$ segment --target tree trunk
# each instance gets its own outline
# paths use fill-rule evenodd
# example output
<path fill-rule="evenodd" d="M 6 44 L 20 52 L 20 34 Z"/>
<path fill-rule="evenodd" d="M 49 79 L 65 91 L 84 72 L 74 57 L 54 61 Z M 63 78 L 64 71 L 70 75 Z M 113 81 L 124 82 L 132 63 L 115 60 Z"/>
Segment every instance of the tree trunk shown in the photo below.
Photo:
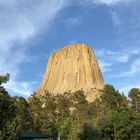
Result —
<path fill-rule="evenodd" d="M 113 126 L 114 128 L 114 140 L 118 140 L 116 138 L 116 126 L 114 122 Z"/>

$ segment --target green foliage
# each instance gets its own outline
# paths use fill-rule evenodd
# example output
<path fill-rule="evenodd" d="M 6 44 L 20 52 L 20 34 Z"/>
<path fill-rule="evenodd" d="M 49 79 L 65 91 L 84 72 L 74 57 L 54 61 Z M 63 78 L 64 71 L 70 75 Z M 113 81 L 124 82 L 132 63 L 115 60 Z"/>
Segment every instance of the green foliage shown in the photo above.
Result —
<path fill-rule="evenodd" d="M 96 135 L 97 131 L 96 133 L 95 127 L 94 129 L 92 125 L 88 123 L 84 123 L 82 127 L 82 131 L 78 134 L 79 140 L 92 140 L 96 139 L 97 140 L 98 139 Z"/>
<path fill-rule="evenodd" d="M 15 140 L 19 138 L 17 136 L 20 131 L 25 130 L 29 130 L 30 122 L 31 122 L 31 118 L 29 119 L 30 115 L 29 117 L 28 108 L 28 104 L 26 100 L 22 97 L 11 97 L 9 94 L 1 84 L 6 83 L 9 79 L 9 74 L 8 74 L 4 76 L 0 76 L 0 140 Z"/>
<path fill-rule="evenodd" d="M 105 103 L 105 107 L 106 106 L 108 110 L 116 109 L 123 105 L 123 98 L 121 94 L 120 95 L 119 91 L 116 91 L 114 87 L 111 85 L 105 85 L 105 86 L 102 92 L 103 92 L 103 96 L 102 94 L 101 99 L 103 103 L 104 105 Z"/>
<path fill-rule="evenodd" d="M 40 99 L 36 96 L 35 97 L 35 93 L 34 95 L 30 97 L 29 102 L 29 113 L 33 121 L 31 130 L 33 131 L 31 132 L 37 132 L 38 133 L 42 131 L 40 130 L 42 125 L 42 118 L 43 114 L 42 109 L 43 111 L 42 104 L 43 104 Z M 41 113 L 42 111 L 42 115 Z"/>
<path fill-rule="evenodd" d="M 7 83 L 5 82 L 9 81 L 9 79 L 10 75 L 8 74 L 7 74 L 3 76 L 0 76 L 0 85 L 2 85 L 2 83 Z"/>
<path fill-rule="evenodd" d="M 70 112 L 69 107 L 70 107 L 70 103 L 67 97 L 68 96 L 63 95 L 59 95 L 56 97 L 56 101 L 57 111 L 58 121 L 63 121 L 67 116 L 68 118 L 68 116 Z"/>
<path fill-rule="evenodd" d="M 16 96 L 14 97 L 12 97 L 14 102 L 14 104 L 16 108 L 15 113 L 16 113 L 16 117 L 14 119 L 15 122 L 17 127 L 17 131 L 22 131 L 20 130 L 25 131 L 29 131 L 30 129 L 31 123 L 32 125 L 32 120 L 30 115 L 29 114 L 29 105 L 26 100 L 25 98 Z"/>
<path fill-rule="evenodd" d="M 70 118 L 66 118 L 60 126 L 59 130 L 60 128 L 59 132 L 61 140 L 71 140 L 73 136 L 72 137 L 73 131 L 73 124 L 74 126 L 72 119 Z"/>
<path fill-rule="evenodd" d="M 100 129 L 102 136 L 103 140 L 105 138 L 109 139 L 120 140 L 128 140 L 128 139 L 132 140 L 136 140 L 140 139 L 140 133 L 139 135 L 140 127 L 140 114 L 137 113 L 130 109 L 126 108 L 122 108 L 117 111 L 112 111 L 105 116 L 101 118 L 99 118 L 98 123 L 99 127 L 100 125 Z"/>
<path fill-rule="evenodd" d="M 140 112 L 140 89 L 136 88 L 132 88 L 129 93 L 128 96 L 129 96 L 131 100 L 132 106 L 136 111 Z"/>
<path fill-rule="evenodd" d="M 60 94 L 54 97 L 53 94 L 47 92 L 44 96 L 40 96 L 35 93 L 27 100 L 22 97 L 16 96 L 12 98 L 2 85 L 2 84 L 7 82 L 9 78 L 8 74 L 4 76 L 0 76 L 0 140 L 15 140 L 19 138 L 17 136 L 20 131 L 28 131 L 40 133 L 46 133 L 53 134 L 56 140 L 58 139 L 63 140 L 126 140 L 139 140 L 140 138 L 140 90 L 136 88 L 130 90 L 129 94 L 130 102 L 124 94 L 122 94 L 111 85 L 105 85 L 105 86 L 100 97 L 93 102 L 89 103 L 86 99 L 84 92 L 82 90 L 72 93 L 67 92 L 64 94 Z"/>
<path fill-rule="evenodd" d="M 0 138 L 2 140 L 4 140 L 8 138 L 12 139 L 13 138 L 12 136 L 16 134 L 14 133 L 15 131 L 10 130 L 15 128 L 11 126 L 13 126 L 12 124 L 13 118 L 14 118 L 16 114 L 15 113 L 15 108 L 14 103 L 11 97 L 5 89 L 1 84 L 4 83 L 6 83 L 8 81 L 9 77 L 8 73 L 7 75 L 3 76 L 0 76 Z"/>

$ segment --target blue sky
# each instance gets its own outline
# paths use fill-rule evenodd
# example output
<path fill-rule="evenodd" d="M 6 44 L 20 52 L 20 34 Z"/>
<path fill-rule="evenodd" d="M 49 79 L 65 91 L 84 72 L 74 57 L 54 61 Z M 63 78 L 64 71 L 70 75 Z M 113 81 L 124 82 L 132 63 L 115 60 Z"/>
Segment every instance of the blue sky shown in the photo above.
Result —
<path fill-rule="evenodd" d="M 109 83 L 113 85 L 118 89 L 127 93 L 131 87 L 140 87 L 140 82 L 139 78 L 140 74 L 140 16 L 139 12 L 140 8 L 140 0 L 63 0 L 27 0 L 29 1 L 21 0 L 0 0 L 0 74 L 10 73 L 10 81 L 5 85 L 8 91 L 13 95 L 18 95 L 28 97 L 37 89 L 43 77 L 44 71 L 45 73 L 48 58 L 53 52 L 66 45 L 78 43 L 85 43 L 92 47 L 98 59 L 103 75 L 105 83 Z"/>

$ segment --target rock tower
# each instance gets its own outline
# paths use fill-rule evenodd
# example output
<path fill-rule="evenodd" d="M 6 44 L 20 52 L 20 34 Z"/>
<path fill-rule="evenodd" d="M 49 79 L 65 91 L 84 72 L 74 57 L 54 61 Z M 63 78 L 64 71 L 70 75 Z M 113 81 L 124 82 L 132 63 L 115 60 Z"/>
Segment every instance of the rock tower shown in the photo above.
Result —
<path fill-rule="evenodd" d="M 88 45 L 82 44 L 73 44 L 75 45 L 70 45 L 63 48 L 59 50 L 54 53 L 49 57 L 48 62 L 47 68 L 42 82 L 39 87 L 37 91 L 37 94 L 41 94 L 41 95 L 45 94 L 46 90 L 56 95 L 57 94 L 62 94 L 67 91 L 74 92 L 82 89 L 85 93 L 86 97 L 89 101 L 93 101 L 94 99 L 100 95 L 100 94 L 99 90 L 103 88 L 104 84 L 104 83 L 100 69 L 95 55 L 92 48 L 91 49 Z"/>

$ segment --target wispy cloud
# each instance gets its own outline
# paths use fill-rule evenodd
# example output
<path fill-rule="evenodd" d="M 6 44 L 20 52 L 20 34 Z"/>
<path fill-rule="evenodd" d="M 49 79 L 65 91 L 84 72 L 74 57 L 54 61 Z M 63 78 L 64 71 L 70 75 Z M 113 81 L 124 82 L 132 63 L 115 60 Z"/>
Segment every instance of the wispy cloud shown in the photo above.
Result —
<path fill-rule="evenodd" d="M 112 6 L 116 4 L 123 3 L 127 3 L 135 0 L 84 0 L 88 3 L 97 4 L 104 4 L 108 6 Z"/>
<path fill-rule="evenodd" d="M 123 22 L 121 18 L 120 20 L 120 18 L 116 12 L 112 11 L 111 14 L 112 20 L 114 25 L 118 26 L 119 25 Z"/>
<path fill-rule="evenodd" d="M 120 48 L 122 48 L 122 50 L 114 52 L 105 52 L 108 53 L 111 57 L 111 58 L 117 62 L 126 63 L 127 67 L 128 66 L 130 65 L 130 69 L 124 68 L 126 70 L 122 72 L 123 73 L 117 75 L 117 77 L 124 77 L 131 78 L 137 76 L 139 73 L 140 75 L 140 57 L 139 59 L 140 51 L 140 38 L 139 40 L 140 32 L 140 16 L 138 10 L 140 6 L 140 1 L 136 0 L 130 0 L 132 1 L 127 0 L 125 4 L 126 4 L 125 6 L 119 5 L 114 5 L 110 7 L 110 4 L 109 6 L 111 13 L 113 23 L 116 28 L 118 32 L 118 36 L 120 36 L 120 40 L 119 38 L 120 44 Z"/>
<path fill-rule="evenodd" d="M 126 93 L 124 94 L 128 95 L 128 92 L 133 88 L 140 88 L 140 83 L 135 84 L 131 83 L 130 84 L 126 86 L 121 89 L 120 90 L 120 91 Z"/>
<path fill-rule="evenodd" d="M 116 63 L 114 62 L 121 63 L 126 63 L 130 61 L 133 56 L 138 56 L 140 53 L 140 48 L 138 47 L 125 47 L 127 48 L 118 51 L 106 50 L 104 49 L 100 50 L 96 50 L 96 53 L 99 58 L 104 59 L 108 59 L 108 58 L 112 61 L 110 62 Z"/>
<path fill-rule="evenodd" d="M 126 48 L 123 50 L 119 51 L 103 50 L 105 49 L 100 50 L 96 50 L 96 54 L 99 59 L 99 64 L 103 73 L 110 71 L 111 71 L 110 75 L 108 75 L 108 77 L 113 78 L 115 77 L 120 78 L 120 77 L 131 78 L 136 76 L 140 74 L 140 57 L 139 59 L 140 52 L 140 48 L 138 47 L 131 48 L 130 46 L 130 48 Z M 114 68 L 118 65 L 120 65 L 123 67 L 123 71 L 119 71 L 118 75 L 117 73 L 113 74 L 114 73 L 112 72 L 116 70 Z M 126 67 L 130 66 L 130 68 L 129 69 Z M 122 66 L 121 64 L 122 64 L 124 65 Z"/>
<path fill-rule="evenodd" d="M 30 0 L 30 3 L 29 1 L 19 0 L 21 1 L 15 0 L 13 1 L 2 1 L 0 4 L 1 13 L 0 14 L 0 28 L 1 32 L 0 33 L 0 48 L 6 50 L 13 46 L 15 42 L 18 43 L 23 43 L 32 37 L 38 32 L 41 30 L 43 26 L 48 27 L 46 29 L 47 31 L 50 25 L 50 22 L 52 22 L 54 18 L 58 15 L 59 11 L 63 9 L 67 4 L 68 3 L 63 0 L 59 1 L 60 0 L 48 0 L 36 1 Z"/>
<path fill-rule="evenodd" d="M 29 95 L 33 90 L 31 87 L 32 83 L 30 82 L 31 83 L 24 81 L 17 81 L 19 73 L 20 73 L 20 66 L 23 62 L 28 61 L 28 57 L 26 52 L 27 50 L 27 46 L 29 46 L 26 42 L 33 40 L 35 36 L 36 36 L 45 30 L 46 31 L 48 31 L 51 25 L 55 18 L 59 14 L 62 9 L 68 5 L 70 1 L 61 0 L 48 0 L 36 1 L 32 0 L 28 1 L 22 0 L 15 0 L 11 1 L 5 0 L 1 0 L 0 3 L 0 58 L 0 74 L 9 73 L 11 74 L 11 79 L 7 87 L 10 91 L 17 93 Z"/>
<path fill-rule="evenodd" d="M 11 81 L 10 79 L 10 83 L 5 84 L 5 87 L 12 92 L 12 93 L 17 94 L 28 96 L 30 96 L 33 92 L 32 86 L 33 86 L 37 83 L 32 81 L 33 82 L 19 81 L 16 80 L 16 81 L 12 79 Z"/>
<path fill-rule="evenodd" d="M 129 70 L 126 71 L 121 73 L 121 74 L 117 76 L 121 77 L 125 77 L 138 76 L 136 75 L 140 74 L 140 58 L 139 58 L 135 60 L 132 64 Z"/>
<path fill-rule="evenodd" d="M 101 69 L 101 70 L 103 73 L 111 70 L 111 68 L 112 64 L 101 60 L 99 60 L 99 65 Z"/>

